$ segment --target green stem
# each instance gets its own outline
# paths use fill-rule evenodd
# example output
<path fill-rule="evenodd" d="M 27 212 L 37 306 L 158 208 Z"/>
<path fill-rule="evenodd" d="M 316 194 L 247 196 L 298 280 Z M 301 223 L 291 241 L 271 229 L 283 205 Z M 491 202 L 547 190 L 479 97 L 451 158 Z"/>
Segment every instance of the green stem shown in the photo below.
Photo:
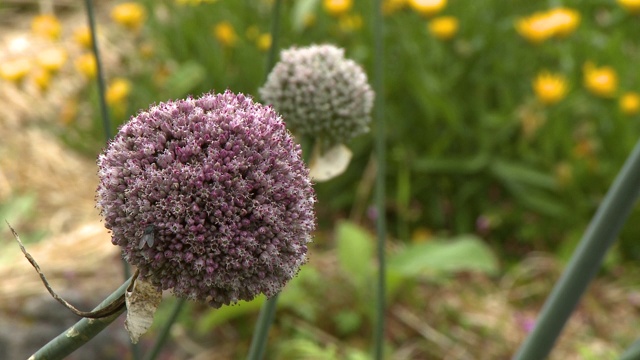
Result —
<path fill-rule="evenodd" d="M 187 301 L 179 297 L 175 303 L 169 318 L 164 325 L 153 347 L 144 359 L 147 360 L 155 360 L 159 354 L 167 339 L 171 328 L 177 319 L 179 314 Z"/>
<path fill-rule="evenodd" d="M 264 356 L 267 341 L 268 333 L 275 316 L 279 294 L 270 298 L 262 305 L 257 323 L 256 324 L 247 359 L 256 360 L 261 360 Z M 282 0 L 275 0 L 272 12 L 271 34 L 272 42 L 267 58 L 265 69 L 265 78 L 267 77 L 272 67 L 274 66 L 277 54 Z"/>
<path fill-rule="evenodd" d="M 100 110 L 105 137 L 107 142 L 111 139 L 112 136 L 111 123 L 105 96 L 106 88 L 104 75 L 101 58 L 99 50 L 93 3 L 91 0 L 85 0 L 85 4 L 91 37 L 92 43 L 92 50 L 96 63 L 96 74 L 98 89 L 98 94 Z M 134 360 L 141 359 L 139 345 L 131 343 L 131 349 L 132 355 Z M 122 260 L 124 279 L 127 279 L 131 277 L 131 270 L 129 265 L 123 258 Z"/>
<path fill-rule="evenodd" d="M 96 63 L 96 73 L 99 99 L 99 103 L 105 136 L 107 141 L 112 137 L 111 124 L 105 97 L 105 89 L 106 87 L 103 72 L 102 63 L 99 51 L 97 37 L 93 4 L 91 0 L 85 0 L 85 4 L 92 42 L 92 49 Z"/>
<path fill-rule="evenodd" d="M 269 330 L 275 316 L 279 294 L 276 295 L 268 299 L 262 306 L 252 339 L 247 359 L 254 360 L 261 360 L 264 356 Z"/>
<path fill-rule="evenodd" d="M 105 318 L 93 319 L 84 318 L 45 345 L 29 358 L 32 360 L 52 360 L 63 359 L 74 351 L 82 346 L 102 331 L 125 311 L 125 306 L 121 310 Z M 102 309 L 123 295 L 130 283 L 131 279 L 128 279 L 114 292 L 95 308 L 94 311 Z"/>
<path fill-rule="evenodd" d="M 374 112 L 375 126 L 375 149 L 377 166 L 375 199 L 377 212 L 377 254 L 378 264 L 376 302 L 376 313 L 374 333 L 374 359 L 383 360 L 384 350 L 385 310 L 386 276 L 385 246 L 386 236 L 386 211 L 385 207 L 386 199 L 385 188 L 386 158 L 385 137 L 386 129 L 384 119 L 384 62 L 383 33 L 382 0 L 375 0 L 374 5 L 373 31 L 374 53 L 373 85 L 376 96 Z"/>
<path fill-rule="evenodd" d="M 608 250 L 614 243 L 620 231 L 640 194 L 640 140 L 632 151 L 598 209 L 572 257 L 566 269 L 552 291 L 544 305 L 535 326 L 513 359 L 522 360 L 528 359 L 535 360 L 546 358 L 550 352 L 564 326 L 590 282 L 597 272 Z"/>
<path fill-rule="evenodd" d="M 640 340 L 636 340 L 620 357 L 619 360 L 633 360 L 640 359 Z"/>

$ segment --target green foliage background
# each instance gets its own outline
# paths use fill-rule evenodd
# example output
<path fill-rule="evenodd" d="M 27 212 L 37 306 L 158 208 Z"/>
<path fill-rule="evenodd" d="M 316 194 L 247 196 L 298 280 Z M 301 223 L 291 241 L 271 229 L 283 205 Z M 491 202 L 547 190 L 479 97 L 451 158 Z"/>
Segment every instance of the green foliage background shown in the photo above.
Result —
<path fill-rule="evenodd" d="M 620 78 L 618 94 L 640 89 L 637 66 L 640 55 L 640 21 L 612 1 L 538 3 L 523 1 L 450 2 L 441 14 L 457 17 L 461 28 L 450 42 L 434 38 L 427 30 L 428 19 L 406 7 L 385 16 L 385 87 L 386 111 L 388 154 L 388 212 L 394 237 L 409 241 L 416 229 L 445 234 L 477 233 L 502 253 L 515 258 L 531 250 L 556 250 L 576 240 L 639 135 L 638 115 L 628 116 L 618 111 L 617 98 L 597 98 L 582 87 L 584 62 L 612 66 Z M 154 54 L 151 58 L 129 53 L 124 63 L 135 88 L 128 102 L 129 115 L 157 101 L 226 88 L 255 95 L 265 77 L 266 52 L 256 47 L 256 35 L 269 33 L 271 14 L 269 1 L 223 1 L 187 6 L 168 1 L 145 3 L 149 16 L 137 43 L 153 45 Z M 347 15 L 337 19 L 324 12 L 320 0 L 285 1 L 279 48 L 328 42 L 346 48 L 347 56 L 361 63 L 370 75 L 372 62 L 371 15 L 367 2 L 357 2 Z M 365 173 L 372 151 L 371 137 L 364 136 L 353 141 L 354 160 L 345 176 L 317 185 L 321 226 L 329 227 L 335 218 L 348 215 L 366 219 L 370 200 Z M 535 45 L 524 40 L 513 27 L 518 18 L 549 9 L 556 4 L 579 10 L 581 22 L 574 34 Z M 569 94 L 557 104 L 546 107 L 536 101 L 531 84 L 537 74 L 545 70 L 565 75 L 569 83 Z M 637 227 L 627 225 L 620 244 L 623 256 L 631 260 L 640 257 Z M 224 21 L 235 29 L 236 42 L 230 47 L 215 39 L 213 28 Z M 116 123 L 122 123 L 128 116 L 121 116 Z"/>

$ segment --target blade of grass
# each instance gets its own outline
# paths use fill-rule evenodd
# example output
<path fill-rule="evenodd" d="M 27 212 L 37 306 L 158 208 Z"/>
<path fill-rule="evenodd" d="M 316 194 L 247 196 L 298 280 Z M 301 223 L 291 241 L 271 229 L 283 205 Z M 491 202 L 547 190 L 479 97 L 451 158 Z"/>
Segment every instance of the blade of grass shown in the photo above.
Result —
<path fill-rule="evenodd" d="M 373 85 L 376 96 L 374 107 L 375 133 L 375 150 L 377 166 L 375 199 L 377 212 L 376 226 L 377 236 L 377 249 L 378 271 L 376 299 L 376 320 L 374 331 L 374 359 L 382 360 L 384 355 L 385 308 L 386 278 L 385 244 L 386 238 L 385 182 L 386 162 L 384 108 L 383 90 L 384 60 L 383 33 L 382 0 L 374 0 L 373 19 L 374 63 L 373 76 Z"/>
<path fill-rule="evenodd" d="M 247 358 L 253 360 L 261 360 L 264 356 L 269 329 L 275 317 L 275 313 L 277 306 L 278 294 L 270 298 L 262 305 L 257 323 L 256 324 Z M 265 69 L 265 77 L 268 76 L 269 72 L 275 63 L 278 46 L 282 0 L 275 0 L 273 7 L 272 14 L 271 35 L 272 41 L 267 58 Z"/>
<path fill-rule="evenodd" d="M 572 256 L 568 265 L 561 277 L 554 287 L 543 307 L 534 329 L 525 340 L 514 357 L 517 360 L 536 360 L 546 358 L 552 349 L 566 322 L 575 308 L 588 285 L 599 269 L 608 250 L 614 243 L 621 229 L 629 215 L 640 194 L 640 139 L 622 168 L 591 221 L 577 248 Z"/>

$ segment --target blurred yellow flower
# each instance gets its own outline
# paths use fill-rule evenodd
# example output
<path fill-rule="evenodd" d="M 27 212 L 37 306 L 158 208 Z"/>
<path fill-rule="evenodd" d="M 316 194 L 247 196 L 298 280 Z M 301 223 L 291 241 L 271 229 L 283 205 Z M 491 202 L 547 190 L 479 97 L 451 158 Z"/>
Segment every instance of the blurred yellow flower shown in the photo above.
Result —
<path fill-rule="evenodd" d="M 233 27 L 230 23 L 225 21 L 226 22 L 221 22 L 215 25 L 213 31 L 214 37 L 223 45 L 228 47 L 232 47 L 236 44 L 237 40 L 237 36 Z"/>
<path fill-rule="evenodd" d="M 588 90 L 595 95 L 603 97 L 612 97 L 615 93 L 617 89 L 618 79 L 615 70 L 610 66 L 596 67 L 592 62 L 588 62 L 583 66 L 584 78 L 584 84 L 587 89 Z"/>
<path fill-rule="evenodd" d="M 534 43 L 540 43 L 552 37 L 561 37 L 569 35 L 576 29 L 580 22 L 580 14 L 574 10 L 566 8 L 555 8 L 545 12 L 537 12 L 530 16 L 517 20 L 515 26 L 518 33 L 527 40 Z"/>
<path fill-rule="evenodd" d="M 127 80 L 123 78 L 116 78 L 111 81 L 107 87 L 105 97 L 107 104 L 113 106 L 121 103 L 127 98 L 131 91 L 131 83 Z"/>
<path fill-rule="evenodd" d="M 326 12 L 333 16 L 338 16 L 347 13 L 351 9 L 353 4 L 353 0 L 324 0 L 323 5 Z"/>
<path fill-rule="evenodd" d="M 73 33 L 73 40 L 78 44 L 83 47 L 89 50 L 92 46 L 92 39 L 89 27 L 85 26 L 75 29 Z"/>
<path fill-rule="evenodd" d="M 60 23 L 58 19 L 53 15 L 49 14 L 39 15 L 33 18 L 31 25 L 32 32 L 37 35 L 45 37 L 54 40 L 59 38 L 61 33 L 62 28 Z"/>
<path fill-rule="evenodd" d="M 363 24 L 362 16 L 355 14 L 351 15 L 347 14 L 340 17 L 339 21 L 339 25 L 340 29 L 344 32 L 352 32 L 361 29 Z"/>
<path fill-rule="evenodd" d="M 37 63 L 43 68 L 49 71 L 58 71 L 66 62 L 67 58 L 67 54 L 66 50 L 60 47 L 53 47 L 44 50 L 38 53 L 36 59 Z"/>
<path fill-rule="evenodd" d="M 32 78 L 34 82 L 41 91 L 46 90 L 49 86 L 51 78 L 50 72 L 48 71 L 44 68 L 40 67 L 36 67 L 33 71 L 31 75 L 31 79 Z"/>
<path fill-rule="evenodd" d="M 432 16 L 444 9 L 447 4 L 447 0 L 408 0 L 408 4 L 416 11 L 426 16 Z"/>
<path fill-rule="evenodd" d="M 559 36 L 566 36 L 570 34 L 575 31 L 580 22 L 580 13 L 576 10 L 565 8 L 557 8 L 550 10 L 547 14 L 549 20 L 552 25 L 554 31 L 554 35 Z"/>
<path fill-rule="evenodd" d="M 640 94 L 636 92 L 627 92 L 620 97 L 619 103 L 619 107 L 622 113 L 626 115 L 634 115 L 640 113 Z"/>
<path fill-rule="evenodd" d="M 111 12 L 111 17 L 113 21 L 131 30 L 137 30 L 141 27 L 143 23 L 146 18 L 146 11 L 144 7 L 140 4 L 135 2 L 127 2 L 116 5 Z"/>
<path fill-rule="evenodd" d="M 622 7 L 628 11 L 633 14 L 639 14 L 640 12 L 640 0 L 617 0 L 617 3 Z"/>
<path fill-rule="evenodd" d="M 11 60 L 0 62 L 0 78 L 13 82 L 18 82 L 24 78 L 28 74 L 32 68 L 32 62 L 27 58 L 20 58 Z"/>
<path fill-rule="evenodd" d="M 442 40 L 448 40 L 454 37 L 458 30 L 459 24 L 458 19 L 452 16 L 443 16 L 432 19 L 428 24 L 428 28 L 431 34 L 435 37 Z"/>
<path fill-rule="evenodd" d="M 550 105 L 558 102 L 564 98 L 567 92 L 567 87 L 566 80 L 563 76 L 543 71 L 533 80 L 533 87 L 535 94 L 539 101 L 546 105 Z"/>
<path fill-rule="evenodd" d="M 95 58 L 91 52 L 83 54 L 75 60 L 74 64 L 77 70 L 81 73 L 88 78 L 95 78 L 97 70 L 97 66 Z"/>
<path fill-rule="evenodd" d="M 266 33 L 259 35 L 257 39 L 256 40 L 256 45 L 260 51 L 266 51 L 270 49 L 272 41 L 272 38 L 270 33 Z"/>

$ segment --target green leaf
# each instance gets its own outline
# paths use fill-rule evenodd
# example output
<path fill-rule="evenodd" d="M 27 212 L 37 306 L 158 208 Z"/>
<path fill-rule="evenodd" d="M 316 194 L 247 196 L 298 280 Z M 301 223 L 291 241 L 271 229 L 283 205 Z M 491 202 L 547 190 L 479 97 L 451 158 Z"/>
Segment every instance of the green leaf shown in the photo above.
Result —
<path fill-rule="evenodd" d="M 218 309 L 208 312 L 197 324 L 197 329 L 200 334 L 206 333 L 217 326 L 230 320 L 250 313 L 257 313 L 265 299 L 265 295 L 260 295 L 253 300 L 248 302 L 246 301 L 239 301 L 237 304 L 233 305 L 224 306 Z"/>
<path fill-rule="evenodd" d="M 498 270 L 497 260 L 491 249 L 478 238 L 472 235 L 465 235 L 449 240 L 439 240 L 421 244 L 410 245 L 400 252 L 389 257 L 388 264 L 389 270 L 407 276 L 449 274 L 461 271 L 474 271 L 495 274 Z"/>
<path fill-rule="evenodd" d="M 337 243 L 338 258 L 341 268 L 352 277 L 358 288 L 362 290 L 366 288 L 368 283 L 368 279 L 372 276 L 372 266 L 371 262 L 374 252 L 374 240 L 372 236 L 363 229 L 352 223 L 346 221 L 338 223 L 337 230 L 337 235 L 336 239 Z"/>

